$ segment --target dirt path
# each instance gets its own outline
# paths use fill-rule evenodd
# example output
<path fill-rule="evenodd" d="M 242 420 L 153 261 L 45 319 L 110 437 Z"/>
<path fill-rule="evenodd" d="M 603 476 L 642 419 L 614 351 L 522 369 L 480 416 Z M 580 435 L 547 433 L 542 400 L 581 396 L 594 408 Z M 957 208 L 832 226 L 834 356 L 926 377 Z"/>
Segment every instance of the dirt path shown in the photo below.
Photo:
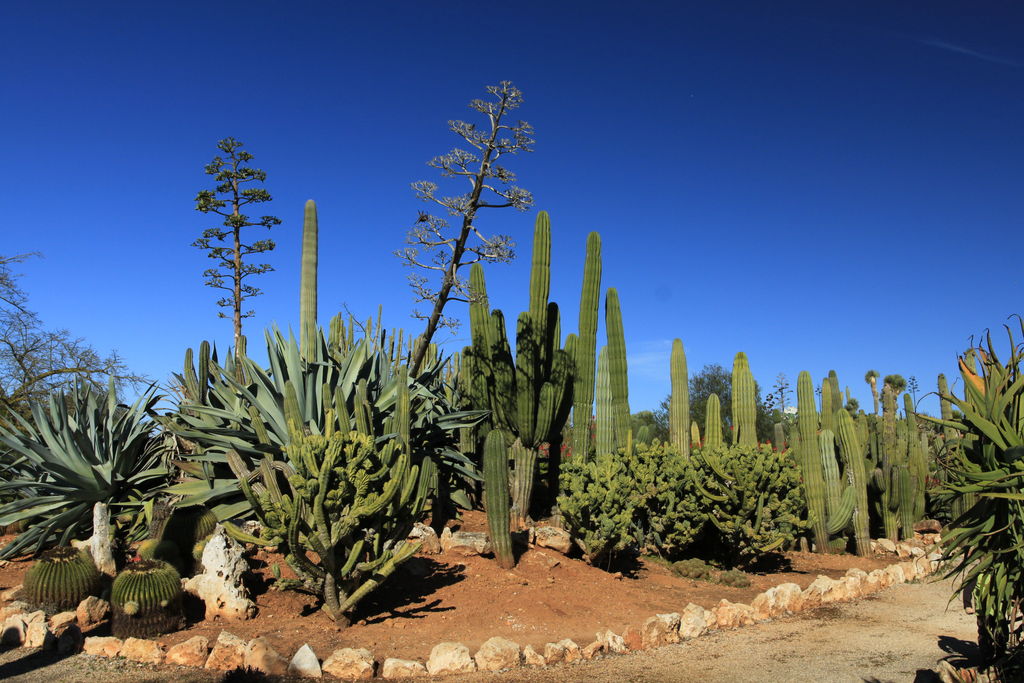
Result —
<path fill-rule="evenodd" d="M 971 655 L 976 635 L 973 617 L 965 615 L 956 603 L 946 610 L 951 588 L 948 581 L 897 586 L 851 604 L 832 606 L 783 620 L 715 634 L 682 644 L 653 651 L 546 670 L 526 669 L 498 674 L 444 678 L 452 683 L 575 682 L 600 683 L 652 681 L 691 681 L 740 683 L 770 681 L 828 683 L 895 682 L 936 680 L 930 672 L 939 660 L 951 653 Z M 131 664 L 123 660 L 104 660 L 81 655 L 61 660 L 34 651 L 12 650 L 0 653 L 0 679 L 16 682 L 58 681 L 70 683 L 139 683 L 143 681 L 218 681 L 219 677 L 205 672 L 169 667 L 157 668 Z"/>

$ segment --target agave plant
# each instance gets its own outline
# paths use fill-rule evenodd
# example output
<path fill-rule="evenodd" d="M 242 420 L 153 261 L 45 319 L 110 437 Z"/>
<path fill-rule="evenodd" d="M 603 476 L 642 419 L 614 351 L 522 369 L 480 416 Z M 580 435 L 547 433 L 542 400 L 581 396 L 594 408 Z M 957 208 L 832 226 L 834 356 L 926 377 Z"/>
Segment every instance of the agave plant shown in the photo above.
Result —
<path fill-rule="evenodd" d="M 242 367 L 220 366 L 207 346 L 201 347 L 198 370 L 192 366 L 192 353 L 187 354 L 185 374 L 179 377 L 186 395 L 177 412 L 165 419 L 166 426 L 178 436 L 193 443 L 197 452 L 176 462 L 188 478 L 168 490 L 183 497 L 180 505 L 211 505 L 221 520 L 249 516 L 251 509 L 228 465 L 228 453 L 237 453 L 243 467 L 254 471 L 267 456 L 272 461 L 285 461 L 284 448 L 293 441 L 292 423 L 311 435 L 325 435 L 329 429 L 356 429 L 383 444 L 393 437 L 387 421 L 395 409 L 401 381 L 407 384 L 410 396 L 410 446 L 413 459 L 430 478 L 433 495 L 448 488 L 443 483 L 481 479 L 473 462 L 457 450 L 459 429 L 476 425 L 487 413 L 478 411 L 456 411 L 446 397 L 442 373 L 445 365 L 435 357 L 414 379 L 398 371 L 400 361 L 384 350 L 384 344 L 365 339 L 344 341 L 335 319 L 329 338 L 320 330 L 305 358 L 296 339 L 274 328 L 265 333 L 270 369 L 265 369 L 246 356 L 234 361 Z M 463 491 L 452 491 L 454 502 L 469 507 Z"/>
<path fill-rule="evenodd" d="M 156 425 L 150 416 L 159 398 L 151 388 L 130 407 L 119 406 L 112 384 L 105 394 L 83 384 L 68 395 L 61 391 L 51 395 L 47 405 L 34 404 L 30 421 L 12 412 L 9 425 L 0 424 L 0 443 L 5 449 L 0 476 L 0 493 L 16 496 L 0 508 L 0 526 L 23 522 L 25 530 L 0 551 L 0 560 L 26 552 L 36 554 L 47 547 L 66 544 L 72 539 L 88 536 L 92 531 L 92 507 L 97 502 L 108 503 L 113 517 L 130 520 L 118 529 L 123 536 L 139 535 L 143 531 L 140 512 L 166 480 L 162 442 L 152 436 Z"/>
<path fill-rule="evenodd" d="M 963 414 L 956 419 L 923 418 L 960 432 L 963 436 L 947 460 L 946 489 L 956 499 L 973 500 L 962 514 L 949 525 L 944 535 L 947 576 L 957 576 L 956 591 L 972 594 L 979 632 L 979 650 L 987 664 L 1005 662 L 1015 654 L 1021 655 L 1024 634 L 1021 629 L 1024 604 L 1024 366 L 1024 345 L 1017 345 L 1008 326 L 1010 353 L 1005 363 L 998 357 L 990 335 L 986 335 L 986 343 L 964 354 L 958 361 L 964 386 L 962 399 L 946 391 L 941 395 Z"/>

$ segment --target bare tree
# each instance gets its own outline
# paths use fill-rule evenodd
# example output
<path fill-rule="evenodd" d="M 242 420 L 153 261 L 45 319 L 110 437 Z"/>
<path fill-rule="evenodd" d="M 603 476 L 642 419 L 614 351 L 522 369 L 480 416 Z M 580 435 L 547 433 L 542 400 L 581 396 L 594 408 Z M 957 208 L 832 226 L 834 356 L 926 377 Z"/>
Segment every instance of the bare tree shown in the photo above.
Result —
<path fill-rule="evenodd" d="M 103 356 L 83 340 L 63 329 L 49 330 L 44 327 L 37 314 L 28 309 L 28 297 L 19 284 L 11 266 L 26 260 L 32 253 L 8 257 L 0 256 L 0 409 L 0 421 L 7 421 L 7 409 L 26 417 L 30 416 L 30 404 L 44 400 L 56 389 L 66 389 L 83 382 L 102 388 L 111 376 L 119 385 L 145 382 L 146 378 L 130 372 L 116 352 Z"/>
<path fill-rule="evenodd" d="M 428 314 L 415 310 L 413 316 L 426 322 L 426 328 L 416 344 L 410 369 L 413 374 L 419 371 L 427 347 L 439 327 L 457 328 L 458 320 L 444 315 L 444 309 L 449 301 L 469 302 L 468 280 L 460 276 L 461 269 L 478 262 L 508 262 L 514 258 L 514 241 L 507 235 L 486 236 L 475 226 L 479 209 L 512 207 L 526 211 L 533 203 L 532 193 L 515 185 L 516 177 L 510 170 L 496 163 L 502 156 L 531 150 L 533 129 L 529 123 L 520 120 L 513 125 L 504 122 L 506 114 L 522 105 L 522 94 L 511 82 L 503 81 L 497 86 L 488 86 L 487 91 L 495 99 L 488 101 L 474 99 L 468 106 L 486 117 L 488 126 L 479 130 L 475 124 L 457 120 L 449 121 L 449 128 L 476 151 L 457 148 L 431 160 L 428 165 L 439 170 L 442 177 L 462 179 L 470 185 L 467 193 L 450 196 L 439 196 L 437 183 L 422 180 L 411 184 L 418 198 L 442 207 L 458 224 L 453 228 L 446 218 L 422 211 L 405 239 L 408 246 L 395 252 L 408 266 L 421 270 L 408 275 L 417 302 L 430 302 L 433 306 Z M 428 275 L 440 273 L 440 283 L 434 288 Z"/>

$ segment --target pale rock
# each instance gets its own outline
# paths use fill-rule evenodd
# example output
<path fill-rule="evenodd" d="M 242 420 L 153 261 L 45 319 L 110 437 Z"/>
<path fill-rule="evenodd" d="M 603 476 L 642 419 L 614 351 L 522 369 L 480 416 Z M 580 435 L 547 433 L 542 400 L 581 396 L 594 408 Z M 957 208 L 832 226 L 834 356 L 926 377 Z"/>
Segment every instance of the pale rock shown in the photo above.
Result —
<path fill-rule="evenodd" d="M 941 533 L 942 529 L 942 524 L 938 520 L 930 519 L 923 519 L 913 524 L 913 531 L 920 533 Z"/>
<path fill-rule="evenodd" d="M 538 526 L 534 528 L 532 535 L 534 544 L 540 547 L 551 549 L 563 554 L 569 553 L 572 547 L 572 540 L 568 531 L 552 526 Z"/>
<path fill-rule="evenodd" d="M 443 642 L 435 645 L 432 649 L 426 665 L 427 672 L 432 676 L 460 673 L 469 673 L 476 670 L 476 665 L 471 656 L 468 647 L 461 643 L 451 642 Z"/>
<path fill-rule="evenodd" d="M 322 670 L 318 659 L 311 647 L 305 643 L 295 654 L 287 667 L 287 671 L 288 675 L 303 678 L 322 678 Z M 267 645 L 268 651 L 276 655 Z"/>
<path fill-rule="evenodd" d="M 526 666 L 537 667 L 543 667 L 546 663 L 544 656 L 539 653 L 530 645 L 526 645 L 523 650 L 523 661 Z"/>
<path fill-rule="evenodd" d="M 852 600 L 863 596 L 863 579 L 857 575 L 844 577 L 837 582 L 843 585 L 844 594 L 843 600 Z"/>
<path fill-rule="evenodd" d="M 450 528 L 445 528 L 440 537 L 440 543 L 444 552 L 464 556 L 482 555 L 492 552 L 493 548 L 490 540 L 485 532 L 471 532 L 463 531 L 451 532 Z"/>
<path fill-rule="evenodd" d="M 26 625 L 39 621 L 46 622 L 46 615 L 44 611 L 40 610 L 37 610 L 32 612 L 22 615 L 22 619 Z"/>
<path fill-rule="evenodd" d="M 927 555 L 927 559 L 934 563 L 937 563 L 941 561 L 944 555 L 940 552 L 933 552 Z"/>
<path fill-rule="evenodd" d="M 502 637 L 492 637 L 483 643 L 474 657 L 478 671 L 495 671 L 517 667 L 521 664 L 521 652 L 518 644 Z"/>
<path fill-rule="evenodd" d="M 717 621 L 717 615 L 716 611 L 713 607 L 711 610 L 704 610 L 704 617 L 706 625 L 706 629 L 709 631 L 715 630 L 718 628 Z"/>
<path fill-rule="evenodd" d="M 802 595 L 805 608 L 812 609 L 832 601 L 834 596 L 833 589 L 833 580 L 827 576 L 819 575 L 807 588 L 803 590 Z"/>
<path fill-rule="evenodd" d="M 545 644 L 543 652 L 543 656 L 545 665 L 549 665 L 561 663 L 565 658 L 565 647 L 557 643 L 550 642 Z"/>
<path fill-rule="evenodd" d="M 884 571 L 890 577 L 890 585 L 893 585 L 905 583 L 906 579 L 902 566 L 898 565 L 891 565 L 886 567 Z"/>
<path fill-rule="evenodd" d="M 420 547 L 418 552 L 422 554 L 438 554 L 442 552 L 441 542 L 433 528 L 427 525 L 417 522 L 409 534 L 407 540 L 414 542 L 420 542 Z"/>
<path fill-rule="evenodd" d="M 123 658 L 142 663 L 153 664 L 160 664 L 163 660 L 164 656 L 164 652 L 160 644 L 152 640 L 129 637 L 124 641 L 119 654 Z"/>
<path fill-rule="evenodd" d="M 77 621 L 82 628 L 88 628 L 102 622 L 110 615 L 111 609 L 110 603 L 100 598 L 93 596 L 87 596 L 76 608 Z"/>
<path fill-rule="evenodd" d="M 857 577 L 862 579 L 867 576 L 867 572 L 861 569 L 857 568 L 851 568 L 846 571 L 846 576 L 852 576 Z"/>
<path fill-rule="evenodd" d="M 678 613 L 669 613 L 667 614 L 658 614 L 647 619 L 641 627 L 642 641 L 642 649 L 649 649 L 680 642 L 679 629 L 682 616 Z"/>
<path fill-rule="evenodd" d="M 557 645 L 561 646 L 564 652 L 563 661 L 567 663 L 571 663 L 582 659 L 582 648 L 571 639 L 566 638 L 558 642 Z"/>
<path fill-rule="evenodd" d="M 105 637 L 93 636 L 85 639 L 83 649 L 85 654 L 111 658 L 119 654 L 123 644 L 121 639 L 114 637 Z"/>
<path fill-rule="evenodd" d="M 16 600 L 7 605 L 0 610 L 0 618 L 5 619 L 11 615 L 27 613 L 32 607 L 24 601 Z"/>
<path fill-rule="evenodd" d="M 765 620 L 800 610 L 803 603 L 802 592 L 798 584 L 792 583 L 785 583 L 773 587 L 755 597 L 751 603 L 754 620 Z"/>
<path fill-rule="evenodd" d="M 903 571 L 905 580 L 909 582 L 917 578 L 917 569 L 913 562 L 908 561 L 906 562 L 902 562 L 898 565 Z"/>
<path fill-rule="evenodd" d="M 910 548 L 910 553 L 912 558 L 917 558 L 925 556 L 925 552 L 923 548 L 914 546 Z"/>
<path fill-rule="evenodd" d="M 65 611 L 57 614 L 50 618 L 49 622 L 49 626 L 53 633 L 58 635 L 71 624 L 77 624 L 78 621 L 76 612 L 72 611 Z"/>
<path fill-rule="evenodd" d="M 243 661 L 245 667 L 257 670 L 271 676 L 282 676 L 289 671 L 289 663 L 282 655 L 277 652 L 265 638 L 257 637 L 248 642 L 245 649 Z"/>
<path fill-rule="evenodd" d="M 246 646 L 246 641 L 226 631 L 221 631 L 203 668 L 228 671 L 243 666 Z"/>
<path fill-rule="evenodd" d="M 583 660 L 592 660 L 599 656 L 604 649 L 603 642 L 596 640 L 581 649 Z"/>
<path fill-rule="evenodd" d="M 18 585 L 0 592 L 0 601 L 9 602 L 18 601 L 22 597 L 23 585 Z"/>
<path fill-rule="evenodd" d="M 206 662 L 209 651 L 209 642 L 207 638 L 202 636 L 195 636 L 168 649 L 165 658 L 166 663 L 182 666 L 197 667 L 203 667 Z"/>
<path fill-rule="evenodd" d="M 912 546 L 904 542 L 899 542 L 901 543 L 896 544 L 896 553 L 900 559 L 906 559 L 911 557 Z"/>
<path fill-rule="evenodd" d="M 725 599 L 721 599 L 716 608 L 717 624 L 719 629 L 734 628 L 749 625 L 754 623 L 753 610 L 751 606 L 741 603 L 733 603 Z"/>
<path fill-rule="evenodd" d="M 596 634 L 597 640 L 602 643 L 604 651 L 615 654 L 622 654 L 629 651 L 623 638 L 610 630 L 604 630 Z"/>
<path fill-rule="evenodd" d="M 705 616 L 705 610 L 700 606 L 690 602 L 683 611 L 680 619 L 679 634 L 681 639 L 686 640 L 699 637 L 707 631 L 707 622 Z"/>
<path fill-rule="evenodd" d="M 56 637 L 50 629 L 45 620 L 38 620 L 27 625 L 25 638 L 22 646 L 26 648 L 34 648 L 53 649 L 56 645 Z"/>
<path fill-rule="evenodd" d="M 248 570 L 248 565 L 243 554 L 244 548 L 227 534 L 223 526 L 218 524 L 214 533 L 205 545 L 202 558 L 203 572 L 183 582 L 183 590 L 200 598 L 206 606 L 205 617 L 208 621 L 216 617 L 232 619 L 249 619 L 256 615 L 256 605 L 248 598 L 248 593 L 243 583 L 243 576 Z"/>
<path fill-rule="evenodd" d="M 918 557 L 913 560 L 913 564 L 916 566 L 918 577 L 923 577 L 931 574 L 935 570 L 932 563 L 927 557 Z"/>
<path fill-rule="evenodd" d="M 882 551 L 893 554 L 897 553 L 897 548 L 894 542 L 887 538 L 881 538 L 876 541 L 878 546 Z"/>
<path fill-rule="evenodd" d="M 367 649 L 344 648 L 334 651 L 322 665 L 323 672 L 334 677 L 346 680 L 371 680 L 374 676 L 375 665 L 373 654 Z"/>
<path fill-rule="evenodd" d="M 884 587 L 882 577 L 884 573 L 880 570 L 874 570 L 866 575 L 862 583 L 862 590 L 864 594 L 871 594 L 883 589 Z"/>
<path fill-rule="evenodd" d="M 0 644 L 17 647 L 24 643 L 26 636 L 27 626 L 23 618 L 24 614 L 12 614 L 5 619 L 0 634 Z"/>
<path fill-rule="evenodd" d="M 112 578 L 117 574 L 117 566 L 112 552 L 113 548 L 110 520 L 108 505 L 103 502 L 96 502 L 93 507 L 93 535 L 90 537 L 88 551 L 100 573 Z"/>
<path fill-rule="evenodd" d="M 427 671 L 423 664 L 417 661 L 411 660 L 405 660 L 394 658 L 388 658 L 384 660 L 381 669 L 381 677 L 385 679 L 391 679 L 421 677 L 428 675 Z"/>

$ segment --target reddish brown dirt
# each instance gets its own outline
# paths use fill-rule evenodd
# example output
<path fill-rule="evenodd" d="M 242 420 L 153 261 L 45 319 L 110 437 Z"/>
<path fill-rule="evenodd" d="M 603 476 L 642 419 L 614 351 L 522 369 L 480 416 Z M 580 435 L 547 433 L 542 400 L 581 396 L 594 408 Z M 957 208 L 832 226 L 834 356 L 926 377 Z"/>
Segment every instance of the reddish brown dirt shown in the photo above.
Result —
<path fill-rule="evenodd" d="M 272 589 L 272 564 L 280 565 L 283 577 L 290 575 L 281 556 L 259 551 L 250 558 L 257 578 L 252 587 L 259 610 L 257 618 L 247 621 L 204 621 L 194 613 L 187 628 L 159 639 L 168 647 L 198 634 L 214 640 L 222 629 L 246 639 L 264 635 L 280 653 L 289 655 L 306 642 L 318 653 L 328 653 L 340 647 L 364 647 L 383 657 L 426 659 L 433 644 L 448 640 L 462 642 L 473 651 L 491 636 L 502 636 L 540 650 L 545 643 L 569 637 L 584 646 L 594 640 L 596 631 L 609 628 L 620 634 L 627 625 L 638 625 L 653 614 L 682 610 L 690 601 L 710 609 L 721 599 L 748 603 L 756 594 L 781 583 L 794 582 L 805 588 L 819 574 L 838 578 L 853 566 L 869 572 L 895 561 L 894 556 L 869 558 L 790 552 L 783 555 L 782 569 L 750 574 L 751 587 L 736 588 L 679 578 L 659 563 L 642 560 L 620 577 L 550 550 L 532 548 L 522 554 L 514 571 L 501 570 L 491 558 L 442 555 L 415 558 L 359 606 L 356 623 L 343 630 L 315 608 L 315 599 L 303 594 Z M 0 591 L 19 585 L 31 561 L 24 557 L 0 569 Z M 461 528 L 478 531 L 485 524 L 482 514 L 470 512 L 465 517 Z M 103 634 L 104 625 L 92 635 Z"/>

